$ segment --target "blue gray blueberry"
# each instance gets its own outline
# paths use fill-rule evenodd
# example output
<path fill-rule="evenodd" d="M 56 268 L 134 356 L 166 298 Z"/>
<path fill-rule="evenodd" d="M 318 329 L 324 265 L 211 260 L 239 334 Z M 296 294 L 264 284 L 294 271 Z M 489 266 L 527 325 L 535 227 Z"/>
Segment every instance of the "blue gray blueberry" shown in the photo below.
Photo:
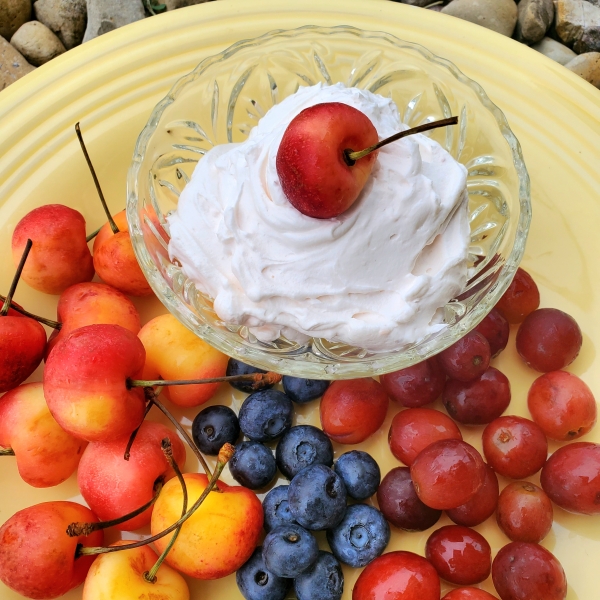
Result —
<path fill-rule="evenodd" d="M 254 367 L 236 359 L 230 358 L 227 365 L 226 374 L 227 376 L 242 375 L 256 373 L 267 373 L 264 370 Z M 250 393 L 254 391 L 252 387 L 252 382 L 229 382 L 231 386 L 243 392 Z M 268 389 L 266 386 L 261 389 Z"/>
<path fill-rule="evenodd" d="M 279 437 L 291 427 L 293 414 L 293 405 L 290 399 L 282 392 L 276 390 L 269 389 L 257 391 L 251 394 L 245 399 L 239 412 L 239 421 L 242 432 L 251 440 L 261 442 L 269 442 Z"/>
<path fill-rule="evenodd" d="M 288 498 L 288 492 L 289 486 L 283 485 L 271 489 L 263 499 L 264 522 L 263 526 L 266 532 L 268 532 L 277 527 L 288 524 L 295 523 L 294 519 L 289 509 Z"/>
<path fill-rule="evenodd" d="M 343 594 L 344 582 L 343 572 L 339 563 L 330 552 L 320 551 L 317 561 L 306 571 L 298 576 L 294 581 L 294 589 L 298 600 L 341 600 Z"/>
<path fill-rule="evenodd" d="M 357 500 L 364 500 L 375 494 L 379 486 L 381 479 L 381 474 L 380 469 L 376 461 L 366 452 L 357 450 L 352 451 L 342 454 L 335 463 L 334 470 L 341 478 L 344 483 L 349 496 Z"/>
<path fill-rule="evenodd" d="M 299 404 L 307 403 L 322 396 L 330 384 L 330 381 L 298 378 L 289 376 L 283 376 L 282 382 L 285 393 L 295 402 Z"/>
<path fill-rule="evenodd" d="M 258 442 L 250 441 L 240 443 L 236 448 L 233 456 L 229 462 L 230 473 L 237 482 L 246 487 L 253 490 L 262 488 L 266 486 L 272 481 L 276 474 L 276 462 L 271 449 Z"/>
<path fill-rule="evenodd" d="M 268 570 L 280 577 L 289 578 L 295 578 L 310 567 L 318 558 L 319 551 L 317 541 L 311 533 L 297 524 L 286 524 L 271 530 L 264 539 L 262 553 L 264 563 Z"/>
<path fill-rule="evenodd" d="M 192 434 L 194 442 L 201 452 L 210 455 L 217 455 L 222 446 L 226 443 L 236 444 L 240 434 L 240 430 L 238 418 L 234 411 L 228 407 L 220 405 L 216 405 L 207 407 L 198 413 L 194 419 L 192 426 Z"/>
<path fill-rule="evenodd" d="M 282 578 L 275 575 L 266 568 L 262 555 L 262 547 L 257 547 L 250 558 L 236 573 L 236 581 L 239 589 L 246 600 L 284 600 L 292 583 L 291 579 Z"/>
<path fill-rule="evenodd" d="M 291 479 L 301 470 L 313 464 L 321 464 L 331 467 L 333 463 L 333 447 L 330 439 L 319 428 L 309 425 L 300 425 L 291 428 L 284 433 L 276 448 L 276 459 L 278 468 L 285 477 Z"/>

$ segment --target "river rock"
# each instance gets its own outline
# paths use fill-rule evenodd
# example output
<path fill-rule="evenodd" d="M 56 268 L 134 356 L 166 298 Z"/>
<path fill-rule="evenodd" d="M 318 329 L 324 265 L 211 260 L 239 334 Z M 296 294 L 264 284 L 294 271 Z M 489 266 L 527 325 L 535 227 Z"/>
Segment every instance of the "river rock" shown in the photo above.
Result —
<path fill-rule="evenodd" d="M 565 67 L 583 78 L 596 87 L 600 89 L 600 52 L 589 52 L 577 56 L 565 65 Z"/>
<path fill-rule="evenodd" d="M 557 0 L 556 7 L 556 33 L 565 44 L 572 47 L 575 52 L 579 54 L 589 52 L 600 51 L 600 7 L 585 0 Z"/>
<path fill-rule="evenodd" d="M 448 5 L 443 8 L 441 12 L 482 26 L 507 36 L 511 36 L 515 27 L 517 19 L 517 6 L 513 0 L 453 0 Z"/>
<path fill-rule="evenodd" d="M 533 45 L 532 48 L 562 65 L 565 64 L 578 55 L 575 52 L 563 44 L 549 37 L 545 37 L 539 42 Z"/>
<path fill-rule="evenodd" d="M 86 0 L 38 0 L 33 4 L 35 18 L 54 32 L 62 42 L 66 49 L 70 49 L 82 43 L 86 27 L 87 13 Z"/>
<path fill-rule="evenodd" d="M 87 16 L 88 20 L 83 42 L 88 41 L 110 31 L 139 20 L 145 19 L 145 12 L 142 0 L 87 0 Z"/>
<path fill-rule="evenodd" d="M 516 40 L 530 44 L 542 40 L 550 27 L 554 18 L 554 7 L 553 0 L 521 0 L 518 6 L 518 17 L 516 29 Z"/>
<path fill-rule="evenodd" d="M 0 0 L 0 35 L 8 41 L 20 27 L 31 18 L 31 0 Z"/>
<path fill-rule="evenodd" d="M 163 0 L 159 3 L 166 4 L 166 10 L 168 11 L 177 9 L 193 5 L 195 5 L 207 2 L 212 0 Z"/>
<path fill-rule="evenodd" d="M 43 24 L 37 21 L 29 21 L 21 26 L 13 36 L 10 41 L 11 45 L 19 51 L 27 60 L 31 64 L 35 66 L 40 66 L 66 51 L 65 47 L 57 36 L 47 27 Z"/>
<path fill-rule="evenodd" d="M 7 41 L 0 36 L 0 91 L 7 87 L 14 82 L 28 73 L 36 69 L 27 62 L 25 58 Z"/>

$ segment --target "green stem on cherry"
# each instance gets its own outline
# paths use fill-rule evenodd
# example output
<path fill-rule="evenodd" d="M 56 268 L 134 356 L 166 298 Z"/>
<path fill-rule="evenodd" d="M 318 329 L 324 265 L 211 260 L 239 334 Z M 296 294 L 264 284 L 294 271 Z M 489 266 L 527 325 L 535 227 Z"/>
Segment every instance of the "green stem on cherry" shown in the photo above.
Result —
<path fill-rule="evenodd" d="M 170 440 L 166 438 L 161 441 L 161 447 L 166 459 L 175 472 L 182 488 L 183 498 L 183 506 L 181 516 L 185 516 L 187 510 L 188 498 L 187 487 L 180 469 L 173 456 L 172 447 Z M 160 567 L 173 546 L 181 530 L 182 524 L 175 531 L 168 544 L 151 569 L 143 574 L 144 579 L 150 583 L 155 583 L 157 573 Z"/>
<path fill-rule="evenodd" d="M 9 307 L 25 316 L 33 319 L 54 329 L 60 330 L 62 326 L 62 323 L 45 318 L 41 317 L 23 309 L 19 306 L 12 302 L 11 302 Z M 0 294 L 0 302 L 4 302 L 7 298 Z"/>
<path fill-rule="evenodd" d="M 215 470 L 207 486 L 198 499 L 186 513 L 176 522 L 161 532 L 144 540 L 124 545 L 105 547 L 87 547 L 79 545 L 76 552 L 76 557 L 82 556 L 102 554 L 136 548 L 152 543 L 162 538 L 178 528 L 193 515 L 216 485 L 219 477 L 228 461 L 231 459 L 235 452 L 235 448 L 227 442 L 221 449 L 219 453 Z"/>
<path fill-rule="evenodd" d="M 360 159 L 366 156 L 372 152 L 388 144 L 408 136 L 437 128 L 458 124 L 458 117 L 452 117 L 420 125 L 415 127 L 395 134 L 381 141 L 374 145 L 359 151 L 354 151 L 351 149 L 346 149 L 343 154 L 345 162 L 348 166 L 352 166 Z"/>
<path fill-rule="evenodd" d="M 0 456 L 14 456 L 15 454 L 14 450 L 11 448 L 0 448 Z"/>
<path fill-rule="evenodd" d="M 147 404 L 142 420 L 140 424 L 131 434 L 129 439 L 123 456 L 124 460 L 129 461 L 131 449 L 140 428 L 149 412 L 154 404 L 153 399 L 150 399 Z"/>
<path fill-rule="evenodd" d="M 256 373 L 200 379 L 188 380 L 137 380 L 127 379 L 127 385 L 128 389 L 135 387 L 172 386 L 215 383 L 226 382 L 253 382 L 252 389 L 260 389 L 263 387 L 272 385 L 281 381 L 282 376 L 272 372 L 266 373 Z"/>
<path fill-rule="evenodd" d="M 0 310 L 0 316 L 6 316 L 10 308 L 13 296 L 16 290 L 24 266 L 32 246 L 32 240 L 28 238 L 23 253 L 13 279 L 8 293 L 4 300 L 4 304 Z"/>
<path fill-rule="evenodd" d="M 113 218 L 109 210 L 93 166 L 85 145 L 80 128 L 79 121 L 75 125 L 75 130 L 82 150 L 96 187 L 101 202 L 105 212 L 112 231 L 115 234 L 120 231 Z"/>
<path fill-rule="evenodd" d="M 98 228 L 98 229 L 86 236 L 86 242 L 90 242 L 92 240 L 96 237 L 102 228 L 103 227 Z"/>
<path fill-rule="evenodd" d="M 150 501 L 128 514 L 113 520 L 96 522 L 84 523 L 75 522 L 70 524 L 67 528 L 66 532 L 70 537 L 87 536 L 95 531 L 118 525 L 141 514 L 154 504 L 163 488 L 164 482 L 161 478 L 156 481 L 154 487 L 154 494 Z"/>

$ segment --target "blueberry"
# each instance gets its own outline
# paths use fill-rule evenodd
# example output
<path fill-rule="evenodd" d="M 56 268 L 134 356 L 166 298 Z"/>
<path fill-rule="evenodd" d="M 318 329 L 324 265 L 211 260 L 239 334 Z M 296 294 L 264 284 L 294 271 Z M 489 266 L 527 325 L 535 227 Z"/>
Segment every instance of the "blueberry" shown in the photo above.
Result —
<path fill-rule="evenodd" d="M 336 462 L 334 469 L 344 482 L 349 496 L 357 500 L 365 500 L 374 494 L 378 489 L 381 479 L 381 473 L 377 462 L 367 453 L 356 449 L 341 455 Z"/>
<path fill-rule="evenodd" d="M 282 382 L 285 393 L 295 402 L 299 404 L 304 404 L 322 396 L 330 384 L 330 381 L 298 378 L 289 376 L 284 376 Z"/>
<path fill-rule="evenodd" d="M 216 456 L 223 445 L 228 442 L 235 445 L 239 437 L 240 431 L 238 418 L 233 410 L 225 406 L 219 405 L 207 407 L 198 413 L 194 419 L 192 426 L 192 433 L 193 439 L 196 445 L 203 453 Z"/>
<path fill-rule="evenodd" d="M 355 568 L 363 567 L 382 554 L 390 540 L 390 527 L 380 511 L 371 506 L 363 504 L 357 504 L 348 507 L 345 516 L 337 526 L 327 531 L 327 539 L 333 553 L 338 560 Z"/>
<path fill-rule="evenodd" d="M 329 438 L 319 428 L 309 425 L 300 425 L 291 428 L 283 435 L 276 448 L 276 458 L 279 469 L 284 476 L 291 480 L 300 470 L 314 464 L 322 464 L 330 467 L 333 463 L 333 447 Z"/>
<path fill-rule="evenodd" d="M 291 401 L 283 392 L 268 389 L 255 392 L 248 396 L 243 403 L 239 413 L 240 428 L 245 435 L 252 440 L 262 442 L 267 442 L 275 439 L 280 436 L 291 427 L 293 412 L 293 406 Z"/>
<path fill-rule="evenodd" d="M 288 493 L 288 500 L 290 511 L 297 522 L 308 529 L 315 530 L 327 529 L 336 526 L 342 519 L 346 510 L 346 490 L 340 477 L 331 469 L 323 465 L 316 464 L 308 467 L 299 472 L 291 481 Z"/>
<path fill-rule="evenodd" d="M 256 373 L 266 373 L 266 371 L 252 366 L 233 358 L 230 358 L 227 365 L 226 374 L 227 376 L 242 375 Z M 251 382 L 230 382 L 231 386 L 243 392 L 250 393 L 254 391 L 252 387 L 253 383 Z M 266 389 L 273 386 L 265 386 L 261 389 Z"/>
<path fill-rule="evenodd" d="M 249 442 L 243 442 L 236 447 L 236 451 L 229 463 L 230 473 L 237 482 L 246 487 L 253 490 L 262 488 L 269 484 L 276 475 L 276 462 L 271 449 L 258 442 L 251 441 Z"/>
<path fill-rule="evenodd" d="M 291 585 L 291 580 L 282 578 L 275 575 L 266 568 L 262 555 L 262 547 L 257 547 L 250 558 L 236 573 L 236 581 L 239 589 L 246 600 L 284 600 Z"/>
<path fill-rule="evenodd" d="M 320 550 L 318 560 L 306 571 L 298 576 L 294 582 L 294 587 L 296 594 L 298 600 L 341 600 L 343 592 L 344 582 L 343 572 L 339 563 L 331 553 Z"/>
<path fill-rule="evenodd" d="M 264 539 L 262 553 L 265 564 L 268 570 L 280 577 L 294 578 L 306 570 L 317 560 L 319 551 L 317 542 L 313 535 L 305 529 L 295 524 L 287 524 L 271 530 Z"/>
<path fill-rule="evenodd" d="M 293 517 L 289 509 L 288 500 L 288 492 L 289 486 L 283 485 L 274 488 L 267 493 L 263 500 L 264 523 L 263 525 L 266 533 L 277 527 L 295 522 Z"/>

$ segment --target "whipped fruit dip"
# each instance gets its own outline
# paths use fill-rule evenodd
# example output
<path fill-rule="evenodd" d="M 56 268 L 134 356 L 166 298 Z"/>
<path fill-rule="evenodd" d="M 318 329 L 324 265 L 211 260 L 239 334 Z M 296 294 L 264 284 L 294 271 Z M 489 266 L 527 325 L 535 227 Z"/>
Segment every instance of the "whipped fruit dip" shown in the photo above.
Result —
<path fill-rule="evenodd" d="M 213 298 L 216 314 L 225 322 L 244 325 L 261 341 L 271 341 L 281 336 L 302 343 L 311 337 L 324 338 L 377 352 L 393 351 L 419 341 L 443 327 L 441 307 L 462 291 L 466 283 L 469 230 L 466 184 L 467 170 L 436 142 L 422 134 L 411 135 L 381 148 L 370 177 L 353 207 L 337 217 L 323 220 L 305 216 L 290 204 L 281 188 L 275 164 L 279 143 L 290 121 L 304 109 L 323 102 L 341 102 L 362 111 L 373 123 L 381 140 L 407 128 L 402 122 L 393 100 L 366 91 L 341 85 L 318 85 L 302 88 L 268 111 L 243 143 L 217 145 L 202 158 L 181 195 L 177 209 L 168 218 L 170 233 L 169 253 L 200 291 Z"/>

